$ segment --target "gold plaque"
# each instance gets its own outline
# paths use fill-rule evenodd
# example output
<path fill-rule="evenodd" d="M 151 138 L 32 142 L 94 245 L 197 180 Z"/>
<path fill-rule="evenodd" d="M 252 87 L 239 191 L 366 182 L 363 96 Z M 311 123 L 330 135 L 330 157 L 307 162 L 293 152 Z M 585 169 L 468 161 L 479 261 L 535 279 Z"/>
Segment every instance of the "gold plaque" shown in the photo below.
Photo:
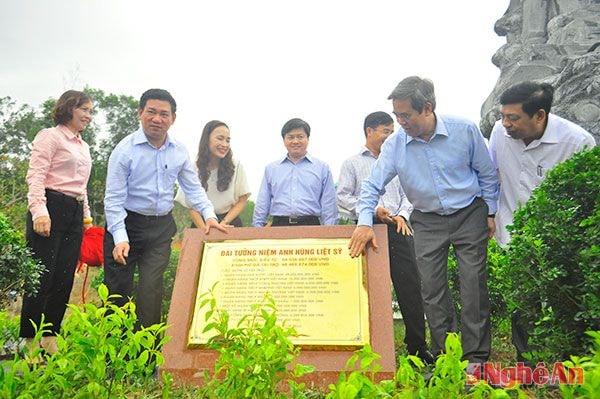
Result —
<path fill-rule="evenodd" d="M 363 257 L 351 258 L 348 251 L 349 238 L 319 239 L 263 239 L 239 241 L 205 242 L 204 246 L 194 312 L 189 333 L 188 346 L 204 345 L 215 332 L 211 331 L 204 333 L 206 308 L 199 310 L 199 297 L 217 283 L 214 293 L 219 307 L 226 309 L 230 316 L 230 328 L 235 327 L 242 316 L 249 313 L 251 304 L 260 303 L 267 292 L 275 299 L 278 320 L 296 328 L 299 336 L 293 339 L 294 344 L 313 347 L 335 348 L 360 347 L 369 342 L 369 321 L 365 263 Z"/>

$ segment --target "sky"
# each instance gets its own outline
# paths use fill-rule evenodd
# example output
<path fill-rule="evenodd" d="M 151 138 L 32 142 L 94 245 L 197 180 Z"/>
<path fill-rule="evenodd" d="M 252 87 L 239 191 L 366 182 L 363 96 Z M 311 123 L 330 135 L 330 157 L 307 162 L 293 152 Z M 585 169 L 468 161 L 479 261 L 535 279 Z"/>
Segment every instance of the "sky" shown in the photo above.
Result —
<path fill-rule="evenodd" d="M 56 98 L 67 89 L 81 89 L 86 86 L 138 98 L 145 89 L 157 87 L 169 90 L 178 103 L 177 119 L 170 133 L 185 143 L 193 160 L 205 122 L 218 118 L 230 126 L 233 154 L 244 164 L 254 200 L 266 164 L 286 154 L 280 134 L 284 122 L 295 117 L 302 118 L 312 126 L 308 153 L 329 163 L 336 182 L 343 160 L 358 152 L 364 142 L 363 122 L 366 115 L 375 111 L 392 112 L 391 101 L 387 97 L 399 81 L 413 74 L 432 79 L 435 85 L 438 113 L 461 115 L 479 123 L 481 106 L 495 85 L 500 72 L 491 62 L 492 54 L 507 41 L 495 33 L 492 27 L 508 7 L 509 0 L 372 0 L 368 1 L 308 0 L 301 1 L 275 0 L 166 1 L 142 0 L 0 0 L 0 97 L 9 96 L 18 102 L 37 106 L 50 97 Z"/>

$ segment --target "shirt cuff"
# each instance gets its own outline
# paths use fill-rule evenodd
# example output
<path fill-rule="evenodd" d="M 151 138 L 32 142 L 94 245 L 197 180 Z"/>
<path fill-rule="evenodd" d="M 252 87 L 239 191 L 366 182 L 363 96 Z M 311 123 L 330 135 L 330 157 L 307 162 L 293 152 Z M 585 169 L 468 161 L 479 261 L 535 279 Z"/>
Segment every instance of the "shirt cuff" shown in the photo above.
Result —
<path fill-rule="evenodd" d="M 39 206 L 32 207 L 30 211 L 32 215 L 32 220 L 36 220 L 37 218 L 45 216 L 49 216 L 49 213 L 47 209 L 46 205 L 37 205 Z"/>
<path fill-rule="evenodd" d="M 397 216 L 401 216 L 407 221 L 409 221 L 409 218 L 410 216 L 408 212 L 404 210 L 400 210 Z"/>
<path fill-rule="evenodd" d="M 359 215 L 357 225 L 362 225 L 371 226 L 372 228 L 373 222 L 374 213 L 370 212 L 361 212 Z"/>
<path fill-rule="evenodd" d="M 214 210 L 205 210 L 202 214 L 203 217 L 206 222 L 210 217 L 218 220 L 218 219 Z"/>
<path fill-rule="evenodd" d="M 495 201 L 489 202 L 491 201 L 486 201 L 486 203 L 488 206 L 488 213 L 489 215 L 496 214 L 497 212 L 497 202 Z"/>
<path fill-rule="evenodd" d="M 112 234 L 113 236 L 114 245 L 116 246 L 118 244 L 122 242 L 128 242 L 128 236 L 126 230 L 119 230 L 117 231 L 116 231 Z"/>

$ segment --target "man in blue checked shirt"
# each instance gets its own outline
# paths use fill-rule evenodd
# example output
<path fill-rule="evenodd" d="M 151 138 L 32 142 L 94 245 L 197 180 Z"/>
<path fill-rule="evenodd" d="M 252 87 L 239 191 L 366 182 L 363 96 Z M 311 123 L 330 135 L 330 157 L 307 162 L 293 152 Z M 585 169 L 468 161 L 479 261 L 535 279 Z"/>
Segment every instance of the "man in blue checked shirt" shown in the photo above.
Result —
<path fill-rule="evenodd" d="M 176 232 L 176 226 L 171 213 L 173 206 L 175 180 L 177 180 L 195 210 L 202 214 L 206 222 L 206 233 L 212 228 L 227 232 L 218 222 L 213 207 L 199 181 L 185 146 L 168 135 L 168 130 L 176 119 L 176 102 L 168 91 L 160 89 L 151 89 L 142 94 L 138 110 L 141 128 L 123 139 L 113 150 L 108 163 L 105 199 L 105 211 L 107 223 L 107 231 L 104 238 L 104 281 L 111 294 L 119 294 L 123 297 L 113 300 L 118 305 L 123 305 L 134 292 L 134 271 L 138 267 L 139 279 L 135 297 L 138 326 L 148 326 L 160 322 L 163 291 L 163 274 L 169 262 L 172 238 Z"/>
<path fill-rule="evenodd" d="M 252 226 L 259 227 L 266 225 L 268 216 L 272 215 L 272 226 L 327 225 L 336 225 L 338 214 L 336 199 L 336 194 L 331 171 L 327 164 L 307 153 L 310 134 L 310 125 L 301 119 L 294 118 L 284 124 L 281 133 L 287 152 L 286 156 L 268 165 L 265 170 L 255 206 Z"/>
<path fill-rule="evenodd" d="M 487 245 L 495 230 L 494 218 L 498 191 L 498 178 L 481 133 L 474 123 L 463 118 L 435 114 L 436 105 L 433 82 L 414 76 L 402 80 L 388 98 L 393 101 L 394 113 L 401 127 L 385 141 L 378 159 L 369 177 L 363 181 L 358 207 L 359 215 L 358 225 L 349 243 L 350 256 L 358 256 L 370 242 L 376 250 L 377 245 L 372 227 L 375 206 L 387 183 L 397 175 L 406 195 L 414 207 L 410 220 L 413 228 L 417 263 L 422 282 L 422 294 L 431 335 L 431 350 L 437 356 L 444 348 L 446 334 L 457 330 L 456 315 L 447 280 L 447 262 L 449 247 L 453 246 L 458 263 L 461 292 L 461 326 L 463 358 L 473 363 L 487 362 L 490 350 L 489 302 L 486 275 Z"/>

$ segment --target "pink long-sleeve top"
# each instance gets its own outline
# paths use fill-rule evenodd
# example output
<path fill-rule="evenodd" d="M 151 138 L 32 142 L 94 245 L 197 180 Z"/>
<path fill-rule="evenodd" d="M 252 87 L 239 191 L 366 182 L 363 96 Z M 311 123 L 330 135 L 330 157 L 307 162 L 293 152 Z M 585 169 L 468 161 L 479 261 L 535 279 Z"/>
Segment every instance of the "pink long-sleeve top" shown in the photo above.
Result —
<path fill-rule="evenodd" d="M 36 136 L 33 142 L 32 152 L 26 179 L 29 188 L 28 195 L 28 207 L 34 220 L 40 217 L 49 215 L 46 204 L 45 188 L 54 190 L 75 198 L 83 196 L 83 218 L 90 218 L 90 212 L 86 188 L 89 179 L 92 163 L 88 144 L 82 140 L 80 134 L 74 133 L 62 124 L 58 126 L 41 130 Z"/>

